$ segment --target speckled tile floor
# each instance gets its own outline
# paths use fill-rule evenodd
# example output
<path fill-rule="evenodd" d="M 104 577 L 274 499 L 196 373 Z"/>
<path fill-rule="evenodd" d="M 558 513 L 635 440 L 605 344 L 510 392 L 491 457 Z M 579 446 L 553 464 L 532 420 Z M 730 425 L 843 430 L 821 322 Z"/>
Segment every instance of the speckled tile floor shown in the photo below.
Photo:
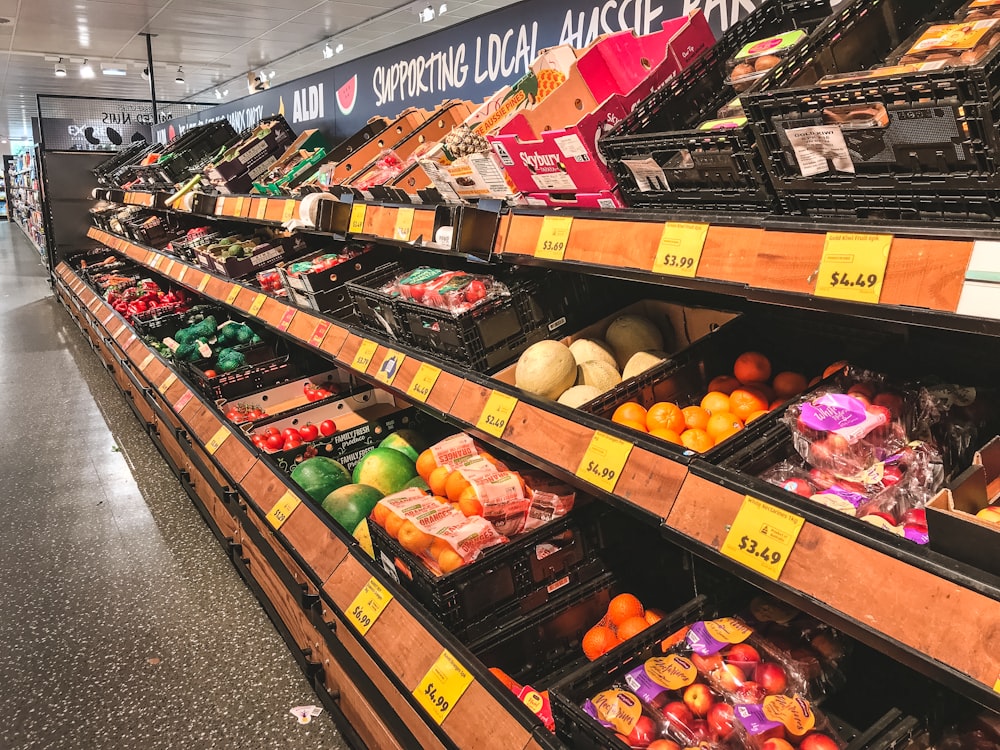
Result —
<path fill-rule="evenodd" d="M 0 495 L 0 750 L 261 749 L 334 750 L 346 747 L 326 714 L 304 726 L 287 712 L 293 706 L 319 703 L 284 643 L 153 446 L 69 316 L 52 297 L 38 256 L 17 228 L 3 222 L 0 226 L 0 450 L 4 464 Z"/>

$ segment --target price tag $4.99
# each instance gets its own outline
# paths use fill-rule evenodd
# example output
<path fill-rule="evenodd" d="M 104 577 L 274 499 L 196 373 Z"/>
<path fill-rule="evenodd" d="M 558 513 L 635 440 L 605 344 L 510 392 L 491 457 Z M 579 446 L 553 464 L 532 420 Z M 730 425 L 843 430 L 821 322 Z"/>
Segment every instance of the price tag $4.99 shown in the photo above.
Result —
<path fill-rule="evenodd" d="M 442 724 L 473 680 L 472 674 L 452 656 L 449 651 L 445 650 L 413 691 L 414 697 L 436 723 Z"/>
<path fill-rule="evenodd" d="M 608 492 L 613 492 L 618 482 L 634 446 L 627 441 L 596 431 L 576 473 L 578 477 Z"/>

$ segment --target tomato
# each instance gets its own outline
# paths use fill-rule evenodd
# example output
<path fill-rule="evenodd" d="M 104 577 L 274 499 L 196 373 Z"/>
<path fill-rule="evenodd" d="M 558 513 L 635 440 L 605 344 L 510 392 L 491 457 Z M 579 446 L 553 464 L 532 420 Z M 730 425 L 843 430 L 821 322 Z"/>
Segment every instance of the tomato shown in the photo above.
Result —
<path fill-rule="evenodd" d="M 334 394 L 330 391 L 320 388 L 315 391 L 316 399 L 317 401 L 332 397 Z"/>
<path fill-rule="evenodd" d="M 271 450 L 281 450 L 285 442 L 285 441 L 280 434 L 273 434 L 266 437 L 266 447 Z"/>
<path fill-rule="evenodd" d="M 212 379 L 216 378 L 218 375 L 216 371 L 211 369 L 204 371 L 205 378 L 206 377 Z"/>
<path fill-rule="evenodd" d="M 280 436 L 281 432 L 277 428 L 273 426 L 268 426 L 263 430 L 263 434 L 265 437 L 274 436 Z"/>
<path fill-rule="evenodd" d="M 263 449 L 266 445 L 266 439 L 263 435 L 255 434 L 251 436 L 252 441 L 256 447 Z"/>
<path fill-rule="evenodd" d="M 297 429 L 293 427 L 289 427 L 282 431 L 282 434 L 286 441 L 290 439 L 301 439 L 301 435 Z"/>
<path fill-rule="evenodd" d="M 319 435 L 319 431 L 315 424 L 307 424 L 300 428 L 299 429 L 299 433 L 303 441 L 308 442 L 315 440 Z"/>
<path fill-rule="evenodd" d="M 330 436 L 334 434 L 337 430 L 335 422 L 332 420 L 327 419 L 322 422 L 319 426 L 319 432 L 324 436 Z"/>
<path fill-rule="evenodd" d="M 285 440 L 284 445 L 284 450 L 289 450 L 297 448 L 303 445 L 302 439 L 298 437 L 290 437 Z"/>
<path fill-rule="evenodd" d="M 465 292 L 465 300 L 470 303 L 478 302 L 486 297 L 486 288 L 484 283 L 479 280 L 475 280 L 470 282 Z"/>

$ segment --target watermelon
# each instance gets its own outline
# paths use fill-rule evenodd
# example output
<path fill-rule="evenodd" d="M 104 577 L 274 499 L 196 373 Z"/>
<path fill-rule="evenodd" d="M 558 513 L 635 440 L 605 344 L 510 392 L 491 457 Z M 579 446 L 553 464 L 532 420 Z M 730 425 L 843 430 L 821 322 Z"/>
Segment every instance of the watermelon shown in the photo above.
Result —
<path fill-rule="evenodd" d="M 342 115 L 346 116 L 350 115 L 355 106 L 357 98 L 357 76 L 356 74 L 337 90 L 336 95 L 337 106 Z"/>
<path fill-rule="evenodd" d="M 359 523 L 369 515 L 383 495 L 378 489 L 363 484 L 349 484 L 336 489 L 328 495 L 322 503 L 322 508 L 347 531 L 353 534 Z"/>
<path fill-rule="evenodd" d="M 403 489 L 416 488 L 428 494 L 431 492 L 430 487 L 422 477 L 418 476 L 405 484 Z"/>
<path fill-rule="evenodd" d="M 411 480 L 417 476 L 415 462 L 401 452 L 390 448 L 378 447 L 367 453 L 354 468 L 353 477 L 354 484 L 364 484 L 376 488 L 386 496 L 398 492 Z"/>
<path fill-rule="evenodd" d="M 351 483 L 351 476 L 347 469 L 337 461 L 322 456 L 318 456 L 304 461 L 294 468 L 290 477 L 311 497 L 318 502 L 323 502 L 330 493 L 339 488 Z"/>
<path fill-rule="evenodd" d="M 415 462 L 420 454 L 430 446 L 420 434 L 413 430 L 405 429 L 401 429 L 389 435 L 380 443 L 378 447 L 389 448 L 402 452 Z"/>

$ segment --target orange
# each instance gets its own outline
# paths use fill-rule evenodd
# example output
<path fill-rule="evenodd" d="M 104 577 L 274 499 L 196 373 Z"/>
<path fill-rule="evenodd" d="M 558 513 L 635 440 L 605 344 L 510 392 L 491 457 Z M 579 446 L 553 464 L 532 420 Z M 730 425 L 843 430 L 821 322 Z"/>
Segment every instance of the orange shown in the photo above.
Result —
<path fill-rule="evenodd" d="M 586 633 L 582 641 L 582 646 L 584 653 L 589 660 L 593 661 L 616 646 L 620 642 L 614 631 L 609 628 L 602 626 L 595 626 Z"/>
<path fill-rule="evenodd" d="M 822 380 L 821 376 L 816 376 L 809 382 L 808 387 L 811 388 L 819 384 Z"/>
<path fill-rule="evenodd" d="M 519 693 L 523 687 L 501 669 L 492 666 L 489 670 L 505 687 L 515 693 Z"/>
<path fill-rule="evenodd" d="M 427 481 L 431 473 L 437 466 L 437 462 L 431 450 L 427 449 L 420 454 L 416 462 L 416 469 L 420 477 Z"/>
<path fill-rule="evenodd" d="M 441 569 L 443 573 L 449 573 L 461 567 L 464 563 L 463 559 L 458 553 L 451 549 L 447 549 L 442 551 L 437 561 L 438 565 Z"/>
<path fill-rule="evenodd" d="M 670 402 L 660 402 L 653 405 L 646 414 L 646 425 L 650 432 L 659 429 L 672 430 L 679 433 L 685 429 L 684 416 L 679 406 Z"/>
<path fill-rule="evenodd" d="M 699 429 L 703 430 L 707 425 L 710 415 L 706 410 L 699 406 L 687 406 L 682 411 L 684 417 L 685 425 L 688 429 Z"/>
<path fill-rule="evenodd" d="M 443 539 L 439 538 L 434 538 L 430 545 L 429 551 L 429 555 L 437 561 L 443 552 L 452 549 L 449 543 Z"/>
<path fill-rule="evenodd" d="M 636 616 L 628 619 L 618 626 L 617 631 L 618 638 L 622 641 L 628 640 L 649 627 L 650 623 L 646 620 L 645 616 Z"/>
<path fill-rule="evenodd" d="M 403 523 L 398 532 L 398 540 L 401 546 L 408 551 L 416 554 L 423 552 L 430 546 L 434 539 L 431 535 L 426 533 L 411 521 L 408 520 Z"/>
<path fill-rule="evenodd" d="M 654 609 L 647 609 L 645 613 L 645 618 L 648 624 L 652 625 L 662 620 L 662 614 L 658 611 Z"/>
<path fill-rule="evenodd" d="M 768 383 L 762 382 L 753 382 L 742 385 L 742 389 L 753 391 L 764 398 L 768 402 L 772 401 L 775 397 L 775 391 Z"/>
<path fill-rule="evenodd" d="M 393 539 L 397 538 L 399 531 L 406 519 L 400 516 L 390 512 L 386 519 L 385 529 Z"/>
<path fill-rule="evenodd" d="M 679 432 L 671 429 L 655 429 L 649 432 L 650 435 L 666 441 L 680 445 L 681 443 L 681 437 Z"/>
<path fill-rule="evenodd" d="M 741 383 L 760 382 L 769 381 L 771 374 L 771 364 L 767 357 L 757 352 L 750 351 L 742 354 L 736 359 L 733 369 L 733 374 Z"/>
<path fill-rule="evenodd" d="M 772 382 L 776 397 L 787 400 L 805 391 L 808 386 L 808 382 L 805 376 L 799 373 L 791 372 L 783 372 L 776 375 Z"/>
<path fill-rule="evenodd" d="M 371 515 L 374 521 L 379 525 L 385 527 L 386 519 L 391 512 L 386 505 L 377 504 L 374 508 Z"/>
<path fill-rule="evenodd" d="M 731 402 L 731 413 L 740 419 L 745 421 L 754 412 L 768 409 L 770 403 L 761 394 L 754 390 L 749 388 L 743 388 L 735 390 L 730 398 Z"/>
<path fill-rule="evenodd" d="M 616 420 L 619 424 L 641 432 L 648 432 L 645 421 L 623 420 Z"/>
<path fill-rule="evenodd" d="M 737 388 L 742 384 L 735 377 L 728 375 L 721 375 L 712 379 L 708 385 L 708 390 L 722 393 L 728 396 Z"/>
<path fill-rule="evenodd" d="M 846 360 L 841 360 L 830 365 L 824 370 L 822 378 L 824 379 L 829 377 L 844 370 L 849 364 Z"/>
<path fill-rule="evenodd" d="M 436 495 L 429 496 L 434 500 L 442 504 L 448 504 L 449 500 L 445 497 Z"/>
<path fill-rule="evenodd" d="M 463 493 L 466 488 L 470 487 L 470 483 L 465 478 L 460 471 L 453 471 L 448 477 L 445 483 L 445 493 L 450 502 L 458 502 Z"/>
<path fill-rule="evenodd" d="M 702 400 L 700 406 L 710 414 L 725 413 L 730 411 L 730 399 L 728 394 L 716 391 L 710 391 Z"/>
<path fill-rule="evenodd" d="M 739 432 L 744 428 L 741 426 L 734 426 L 725 431 L 719 433 L 715 438 L 716 446 Z"/>
<path fill-rule="evenodd" d="M 626 620 L 633 617 L 642 617 L 644 614 L 644 608 L 638 598 L 631 594 L 625 593 L 616 596 L 610 601 L 608 609 L 608 617 L 610 621 L 614 626 L 618 626 Z"/>
<path fill-rule="evenodd" d="M 776 399 L 772 401 L 769 407 L 769 411 L 776 409 L 782 406 L 785 402 L 780 399 Z"/>
<path fill-rule="evenodd" d="M 463 492 L 458 501 L 459 510 L 467 517 L 474 516 L 481 516 L 484 509 L 482 504 L 476 494 L 475 488 L 469 486 Z"/>
<path fill-rule="evenodd" d="M 769 412 L 769 410 L 758 410 L 748 416 L 746 420 L 746 425 L 752 422 L 758 418 L 767 415 Z"/>
<path fill-rule="evenodd" d="M 434 495 L 443 496 L 447 496 L 447 481 L 452 471 L 446 467 L 442 466 L 434 469 L 430 474 L 426 480 Z"/>
<path fill-rule="evenodd" d="M 715 443 L 713 439 L 705 430 L 699 429 L 690 429 L 681 434 L 682 444 L 690 450 L 701 453 L 709 451 L 714 447 Z"/>
<path fill-rule="evenodd" d="M 725 412 L 720 412 L 711 416 L 706 427 L 706 432 L 717 442 L 721 441 L 721 435 L 725 434 L 728 435 L 736 431 L 743 429 L 743 421 L 733 414 Z"/>
<path fill-rule="evenodd" d="M 644 407 L 635 402 L 627 402 L 618 406 L 612 417 L 612 421 L 619 423 L 627 421 L 645 423 L 647 411 Z"/>

